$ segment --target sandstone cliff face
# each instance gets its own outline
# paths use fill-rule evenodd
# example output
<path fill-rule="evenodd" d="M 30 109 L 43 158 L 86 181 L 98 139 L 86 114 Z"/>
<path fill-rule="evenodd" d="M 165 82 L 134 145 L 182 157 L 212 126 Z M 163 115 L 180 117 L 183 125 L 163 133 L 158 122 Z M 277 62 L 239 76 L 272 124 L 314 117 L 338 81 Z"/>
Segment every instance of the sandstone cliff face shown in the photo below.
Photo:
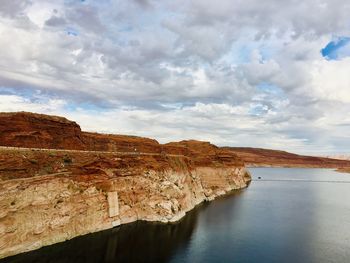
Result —
<path fill-rule="evenodd" d="M 0 145 L 3 146 L 26 147 L 31 148 L 54 148 L 77 149 L 81 150 L 85 148 L 82 140 L 81 131 L 79 125 L 73 122 L 61 117 L 38 114 L 21 112 L 17 113 L 0 113 Z"/>
<path fill-rule="evenodd" d="M 243 188 L 249 184 L 250 176 L 241 160 L 234 154 L 206 142 L 186 141 L 161 145 L 156 140 L 129 136 L 90 134 L 82 132 L 77 124 L 58 117 L 45 116 L 20 113 L 18 114 L 0 114 L 0 145 L 10 146 L 29 147 L 28 149 L 0 147 L 0 258 L 35 249 L 89 233 L 98 231 L 138 220 L 168 222 L 173 222 L 182 218 L 185 213 L 201 202 L 212 200 L 233 190 Z"/>
<path fill-rule="evenodd" d="M 83 132 L 82 135 L 85 146 L 87 150 L 98 151 L 107 151 L 132 152 L 155 153 L 161 153 L 162 147 L 156 140 L 152 139 L 134 136 L 102 134 L 94 133 Z"/>
<path fill-rule="evenodd" d="M 237 166 L 243 166 L 244 164 L 242 160 L 232 151 L 221 148 L 214 145 L 209 142 L 198 141 L 194 140 L 186 140 L 178 142 L 172 142 L 164 145 L 165 152 L 169 152 L 186 155 L 193 160 L 194 164 L 200 166 L 204 166 L 208 164 L 214 165 L 224 163 L 228 165 Z"/>
<path fill-rule="evenodd" d="M 114 154 L 96 154 L 73 152 L 57 152 L 3 149 L 1 157 L 11 156 L 12 161 L 7 169 L 2 163 L 0 186 L 0 258 L 35 249 L 72 238 L 76 236 L 98 231 L 138 220 L 169 222 L 177 221 L 183 217 L 185 213 L 201 202 L 223 195 L 235 189 L 246 187 L 250 180 L 250 176 L 243 166 L 237 167 L 228 166 L 223 164 L 219 167 L 203 166 L 195 166 L 185 157 L 147 156 L 129 156 L 124 160 L 125 156 Z M 56 165 L 51 174 L 43 174 L 40 167 Z M 22 169 L 30 173 L 15 179 L 16 169 Z M 13 160 L 17 163 L 17 168 L 12 168 Z M 17 162 L 20 158 L 31 161 Z M 46 159 L 42 156 L 52 154 Z M 129 168 L 126 164 L 132 164 Z M 67 159 L 71 160 L 68 165 Z"/>
<path fill-rule="evenodd" d="M 31 148 L 60 149 L 75 150 L 102 151 L 140 152 L 161 153 L 162 147 L 157 141 L 152 139 L 133 136 L 121 135 L 113 135 L 83 132 L 77 123 L 68 120 L 62 117 L 45 115 L 25 112 L 17 112 L 13 113 L 0 113 L 0 146 L 9 146 Z"/>

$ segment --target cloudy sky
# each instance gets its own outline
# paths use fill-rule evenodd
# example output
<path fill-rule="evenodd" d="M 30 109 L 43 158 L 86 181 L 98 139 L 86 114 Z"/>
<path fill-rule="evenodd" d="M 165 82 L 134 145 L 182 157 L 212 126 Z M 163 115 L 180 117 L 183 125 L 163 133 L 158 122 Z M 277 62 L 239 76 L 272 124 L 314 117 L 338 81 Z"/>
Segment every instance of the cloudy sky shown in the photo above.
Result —
<path fill-rule="evenodd" d="M 161 142 L 193 138 L 201 140 L 208 140 L 218 145 L 247 146 L 281 149 L 302 153 L 335 153 L 350 152 L 350 0 L 215 0 L 97 0 L 0 0 L 0 111 L 30 111 L 64 116 L 78 122 L 84 130 L 111 133 L 131 134 L 156 138 Z"/>

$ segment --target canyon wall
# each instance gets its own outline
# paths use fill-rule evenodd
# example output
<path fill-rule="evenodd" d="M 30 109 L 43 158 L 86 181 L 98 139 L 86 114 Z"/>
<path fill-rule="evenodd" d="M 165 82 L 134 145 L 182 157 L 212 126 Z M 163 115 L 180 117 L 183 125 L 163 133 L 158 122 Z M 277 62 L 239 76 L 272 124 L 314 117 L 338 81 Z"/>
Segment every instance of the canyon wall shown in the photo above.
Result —
<path fill-rule="evenodd" d="M 86 148 L 83 141 L 81 130 L 79 125 L 62 117 L 22 112 L 16 113 L 0 113 L 0 145 L 3 146 L 26 147 L 31 148 L 50 148 L 73 149 L 82 150 Z"/>
<path fill-rule="evenodd" d="M 162 147 L 156 140 L 134 136 L 103 134 L 83 132 L 77 123 L 62 117 L 24 112 L 16 112 L 14 113 L 0 113 L 0 146 L 6 146 L 32 148 L 55 149 L 77 150 L 100 151 L 112 151 L 133 152 L 131 151 L 158 153 L 162 152 Z"/>
<path fill-rule="evenodd" d="M 70 239 L 77 236 L 110 228 L 138 220 L 166 222 L 174 222 L 179 220 L 199 203 L 212 200 L 233 190 L 246 187 L 251 179 L 241 159 L 231 152 L 220 148 L 207 142 L 185 141 L 163 145 L 151 139 L 128 136 L 89 134 L 82 132 L 76 123 L 57 117 L 21 113 L 0 117 L 0 144 L 11 147 L 0 147 L 0 258 L 6 257 Z M 35 139 L 37 134 L 42 140 Z M 129 147 L 137 152 L 128 151 Z M 30 148 L 12 148 L 13 146 Z"/>
<path fill-rule="evenodd" d="M 125 157 L 117 154 L 99 154 L 93 155 L 89 153 L 55 152 L 16 150 L 3 150 L 1 157 L 10 160 L 10 166 L 1 165 L 0 196 L 0 258 L 35 249 L 72 238 L 76 236 L 98 231 L 138 220 L 169 222 L 177 221 L 198 204 L 206 200 L 212 200 L 216 197 L 247 186 L 250 176 L 243 166 L 237 167 L 222 165 L 217 167 L 205 166 L 192 166 L 185 157 L 137 156 L 129 156 L 125 161 Z M 32 172 L 28 174 L 23 173 L 20 179 L 15 176 L 19 170 Z M 47 169 L 52 174 L 44 174 L 43 169 Z M 54 155 L 47 156 L 48 160 L 43 155 Z"/>
<path fill-rule="evenodd" d="M 332 158 L 309 156 L 300 155 L 284 151 L 267 149 L 256 148 L 242 147 L 224 147 L 225 150 L 230 151 L 240 157 L 244 161 L 247 166 L 254 167 L 292 167 L 315 168 L 350 168 L 350 160 L 344 160 Z"/>

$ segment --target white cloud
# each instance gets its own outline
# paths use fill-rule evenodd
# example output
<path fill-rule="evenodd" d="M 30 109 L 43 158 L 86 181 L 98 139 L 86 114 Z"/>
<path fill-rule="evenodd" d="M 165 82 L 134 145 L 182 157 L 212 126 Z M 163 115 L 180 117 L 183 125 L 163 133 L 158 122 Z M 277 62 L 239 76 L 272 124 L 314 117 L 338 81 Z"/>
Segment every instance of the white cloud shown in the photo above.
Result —
<path fill-rule="evenodd" d="M 312 91 L 314 96 L 326 100 L 331 100 L 338 101 L 346 103 L 350 103 L 350 58 L 348 57 L 340 60 L 336 60 L 328 61 L 324 60 L 315 62 L 310 72 L 312 79 L 311 85 Z"/>
<path fill-rule="evenodd" d="M 333 150 L 339 147 L 346 147 L 344 132 L 350 122 L 347 116 L 350 100 L 350 60 L 344 48 L 341 60 L 331 61 L 322 58 L 320 51 L 335 36 L 350 36 L 349 21 L 350 2 L 343 0 L 326 1 L 310 0 L 297 4 L 293 1 L 267 0 L 263 5 L 257 0 L 238 0 L 150 1 L 48 1 L 0 0 L 0 111 L 26 110 L 65 115 L 80 122 L 85 129 L 107 132 L 119 132 L 154 137 L 164 141 L 192 138 L 209 140 L 222 145 L 244 145 L 294 149 L 300 151 L 305 147 L 313 151 Z M 38 90 L 47 97 L 41 99 L 31 94 Z M 96 112 L 86 109 L 83 103 L 96 106 Z M 1 88 L 9 88 L 11 92 L 2 92 Z"/>
<path fill-rule="evenodd" d="M 44 101 L 38 101 L 34 102 L 24 97 L 15 95 L 0 95 L 0 111 L 6 112 L 17 111 L 40 112 L 44 114 L 52 114 L 56 112 L 61 112 L 66 104 L 65 100 L 59 99 L 46 99 L 46 97 Z"/>

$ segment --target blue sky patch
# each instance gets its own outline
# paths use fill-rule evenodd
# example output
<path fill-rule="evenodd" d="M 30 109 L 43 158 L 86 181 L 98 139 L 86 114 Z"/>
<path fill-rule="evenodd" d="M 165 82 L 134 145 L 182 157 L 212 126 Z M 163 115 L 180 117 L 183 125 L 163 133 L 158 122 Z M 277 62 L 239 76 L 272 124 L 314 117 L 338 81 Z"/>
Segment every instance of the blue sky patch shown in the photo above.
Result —
<path fill-rule="evenodd" d="M 284 91 L 279 87 L 273 84 L 266 82 L 262 82 L 256 86 L 257 90 L 266 94 L 267 94 L 280 98 L 284 97 L 285 95 Z"/>
<path fill-rule="evenodd" d="M 329 60 L 336 60 L 340 59 L 345 56 L 350 55 L 350 54 L 346 54 L 346 52 L 343 52 L 345 47 L 347 47 L 350 43 L 350 37 L 340 37 L 333 40 L 326 45 L 326 47 L 321 50 L 321 52 L 322 56 Z"/>
<path fill-rule="evenodd" d="M 68 35 L 73 36 L 78 36 L 79 34 L 80 33 L 76 30 L 72 28 L 66 28 L 66 30 L 65 30 Z"/>
<path fill-rule="evenodd" d="M 249 111 L 249 113 L 250 115 L 259 116 L 266 114 L 268 112 L 269 108 L 267 105 L 261 104 L 260 103 L 258 104 L 253 106 Z"/>

